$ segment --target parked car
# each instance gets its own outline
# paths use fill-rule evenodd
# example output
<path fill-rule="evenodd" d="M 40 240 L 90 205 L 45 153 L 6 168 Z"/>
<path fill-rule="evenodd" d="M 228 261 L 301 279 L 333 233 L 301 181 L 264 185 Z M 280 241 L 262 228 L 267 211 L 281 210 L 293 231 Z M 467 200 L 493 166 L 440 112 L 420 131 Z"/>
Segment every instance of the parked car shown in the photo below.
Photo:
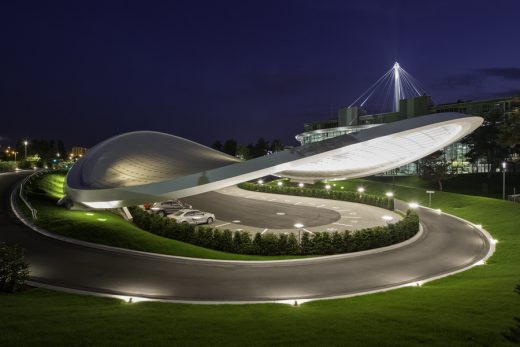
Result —
<path fill-rule="evenodd" d="M 183 203 L 179 200 L 167 200 L 169 201 L 160 202 L 156 202 L 148 209 L 153 213 L 155 213 L 160 215 L 163 216 L 173 213 L 182 209 L 191 209 L 192 207 L 191 205 Z"/>
<path fill-rule="evenodd" d="M 167 217 L 174 219 L 177 223 L 198 224 L 211 224 L 215 221 L 215 216 L 213 213 L 205 212 L 197 210 L 189 209 L 182 209 Z"/>

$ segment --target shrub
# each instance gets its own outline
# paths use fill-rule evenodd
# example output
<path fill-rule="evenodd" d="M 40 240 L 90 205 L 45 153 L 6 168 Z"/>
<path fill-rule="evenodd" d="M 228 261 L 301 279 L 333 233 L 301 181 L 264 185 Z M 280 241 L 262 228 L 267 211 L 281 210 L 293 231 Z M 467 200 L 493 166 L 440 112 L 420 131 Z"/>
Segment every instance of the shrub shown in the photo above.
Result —
<path fill-rule="evenodd" d="M 0 243 L 0 290 L 6 292 L 17 292 L 22 288 L 29 276 L 29 266 L 24 260 L 24 250 L 17 246 L 10 246 L 4 243 Z"/>
<path fill-rule="evenodd" d="M 155 234 L 204 247 L 227 252 L 258 255 L 321 255 L 354 252 L 386 246 L 401 242 L 415 235 L 419 228 L 419 219 L 416 213 L 409 210 L 401 221 L 390 225 L 363 229 L 355 231 L 334 232 L 334 233 L 319 232 L 312 235 L 306 232 L 301 234 L 301 244 L 293 233 L 288 235 L 267 233 L 266 234 L 256 233 L 253 238 L 246 232 L 214 229 L 204 226 L 195 226 L 187 224 L 178 224 L 173 220 L 149 213 L 139 208 L 133 207 L 129 209 L 134 217 L 133 221 L 138 226 Z"/>
<path fill-rule="evenodd" d="M 306 188 L 281 186 L 283 187 L 267 185 L 261 185 L 247 182 L 237 185 L 241 188 L 246 190 L 270 193 L 318 198 L 339 200 L 360 203 L 366 204 L 392 210 L 394 209 L 394 199 L 391 199 L 374 195 L 362 194 L 346 191 L 327 191 L 322 189 Z"/>

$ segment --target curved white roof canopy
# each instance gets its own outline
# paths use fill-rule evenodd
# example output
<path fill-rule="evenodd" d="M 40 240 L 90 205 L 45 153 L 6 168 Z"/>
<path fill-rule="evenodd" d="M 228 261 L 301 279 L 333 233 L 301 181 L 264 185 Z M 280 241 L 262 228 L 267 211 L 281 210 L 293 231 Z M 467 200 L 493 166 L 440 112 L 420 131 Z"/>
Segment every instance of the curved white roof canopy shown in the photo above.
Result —
<path fill-rule="evenodd" d="M 304 180 L 353 178 L 366 176 L 399 167 L 417 160 L 458 140 L 475 130 L 482 122 L 483 118 L 457 113 L 439 113 L 386 124 L 358 132 L 302 146 L 244 162 L 183 138 L 155 132 L 135 132 L 116 136 L 97 145 L 75 164 L 67 176 L 66 185 L 67 196 L 73 201 L 81 203 L 93 208 L 111 208 L 184 197 L 210 191 L 271 174 Z"/>

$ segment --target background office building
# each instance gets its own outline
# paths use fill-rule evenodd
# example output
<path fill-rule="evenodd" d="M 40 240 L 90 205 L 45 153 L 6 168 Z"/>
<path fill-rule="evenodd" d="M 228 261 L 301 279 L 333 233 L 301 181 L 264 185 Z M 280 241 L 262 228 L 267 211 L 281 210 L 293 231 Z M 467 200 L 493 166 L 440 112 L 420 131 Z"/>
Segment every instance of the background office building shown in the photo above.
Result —
<path fill-rule="evenodd" d="M 359 106 L 341 107 L 338 111 L 337 118 L 316 122 L 304 124 L 304 132 L 295 137 L 302 144 L 317 142 L 330 138 L 359 131 L 365 129 L 383 124 L 434 113 L 449 112 L 458 112 L 478 116 L 484 116 L 491 112 L 497 112 L 506 117 L 510 116 L 513 112 L 520 112 L 520 93 L 514 96 L 492 99 L 469 101 L 459 101 L 452 103 L 434 105 L 430 96 L 425 95 L 399 100 L 398 111 L 369 114 L 366 110 Z M 451 173 L 487 172 L 488 164 L 481 162 L 469 163 L 466 156 L 469 150 L 468 146 L 461 142 L 457 142 L 443 149 L 446 161 L 450 164 Z M 392 174 L 413 175 L 417 173 L 418 161 L 384 174 Z"/>

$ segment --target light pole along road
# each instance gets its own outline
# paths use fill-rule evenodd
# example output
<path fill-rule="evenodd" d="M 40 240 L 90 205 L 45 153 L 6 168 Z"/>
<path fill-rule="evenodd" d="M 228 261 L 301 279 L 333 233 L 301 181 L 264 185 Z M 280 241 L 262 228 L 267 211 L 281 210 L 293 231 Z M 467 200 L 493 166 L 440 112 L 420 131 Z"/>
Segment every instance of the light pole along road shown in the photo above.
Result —
<path fill-rule="evenodd" d="M 43 236 L 28 228 L 13 217 L 9 207 L 9 196 L 12 189 L 26 174 L 0 174 L 0 241 L 18 244 L 27 249 L 27 258 L 31 267 L 31 280 L 43 284 L 70 289 L 107 294 L 142 297 L 167 300 L 195 302 L 257 302 L 287 300 L 300 300 L 341 296 L 379 290 L 426 279 L 462 269 L 484 258 L 491 246 L 487 238 L 475 227 L 456 218 L 427 209 L 417 209 L 425 232 L 416 242 L 403 247 L 374 254 L 351 257 L 316 258 L 307 260 L 268 262 L 230 262 L 128 254 L 75 245 Z"/>

